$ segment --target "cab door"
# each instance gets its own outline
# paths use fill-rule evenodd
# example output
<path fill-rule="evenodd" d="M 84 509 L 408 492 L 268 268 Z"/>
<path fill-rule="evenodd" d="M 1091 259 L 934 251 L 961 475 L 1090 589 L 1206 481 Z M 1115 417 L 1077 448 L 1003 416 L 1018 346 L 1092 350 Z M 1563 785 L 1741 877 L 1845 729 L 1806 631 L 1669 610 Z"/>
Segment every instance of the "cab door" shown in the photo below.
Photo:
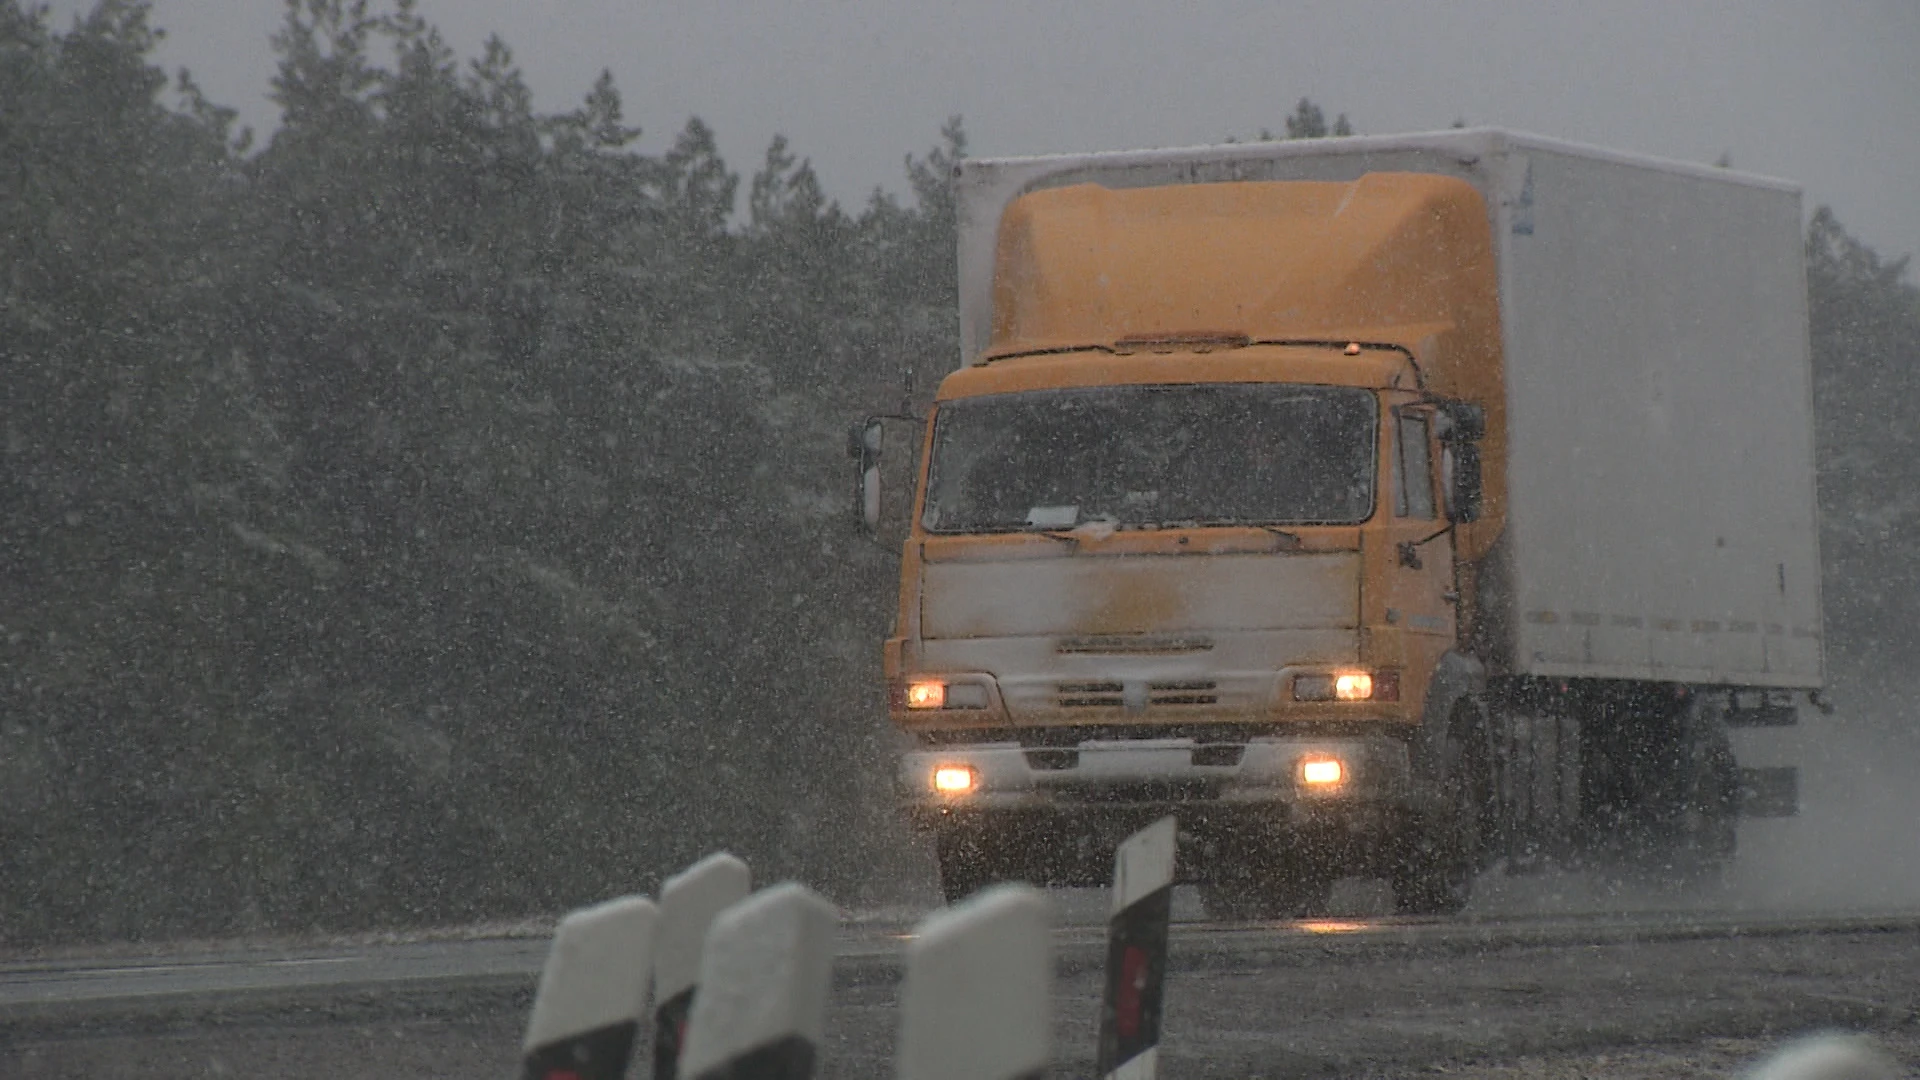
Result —
<path fill-rule="evenodd" d="M 1436 411 L 1431 405 L 1410 403 L 1394 407 L 1390 427 L 1391 501 L 1392 518 L 1387 532 L 1393 543 L 1387 572 L 1386 625 L 1400 628 L 1408 638 L 1409 650 L 1429 665 L 1454 644 L 1456 619 L 1453 535 L 1446 517 L 1440 484 L 1439 445 L 1436 436 Z"/>

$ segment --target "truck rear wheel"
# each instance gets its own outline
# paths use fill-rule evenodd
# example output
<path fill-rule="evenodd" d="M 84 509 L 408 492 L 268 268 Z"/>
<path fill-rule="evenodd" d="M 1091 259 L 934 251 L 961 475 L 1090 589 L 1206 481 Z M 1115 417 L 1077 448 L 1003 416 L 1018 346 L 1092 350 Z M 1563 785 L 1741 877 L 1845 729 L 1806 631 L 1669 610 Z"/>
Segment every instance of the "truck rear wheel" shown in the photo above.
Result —
<path fill-rule="evenodd" d="M 1683 717 L 1681 742 L 1667 804 L 1662 808 L 1642 856 L 1647 870 L 1669 883 L 1687 888 L 1716 884 L 1737 848 L 1738 770 L 1721 714 L 1697 694 Z"/>
<path fill-rule="evenodd" d="M 1601 863 L 1622 876 L 1652 884 L 1692 886 L 1713 882 L 1731 859 L 1737 843 L 1738 773 L 1721 709 L 1707 694 L 1691 693 L 1680 699 L 1646 694 L 1618 704 L 1594 739 L 1597 759 L 1587 775 L 1586 810 L 1593 833 L 1589 844 Z"/>

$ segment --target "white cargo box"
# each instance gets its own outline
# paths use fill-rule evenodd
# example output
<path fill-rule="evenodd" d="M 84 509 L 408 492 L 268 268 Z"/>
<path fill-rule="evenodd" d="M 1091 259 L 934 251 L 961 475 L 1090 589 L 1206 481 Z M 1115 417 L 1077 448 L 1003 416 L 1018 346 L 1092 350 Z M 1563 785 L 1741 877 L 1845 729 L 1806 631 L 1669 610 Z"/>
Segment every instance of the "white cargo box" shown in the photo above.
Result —
<path fill-rule="evenodd" d="M 1799 190 L 1790 184 L 1715 168 L 1645 159 L 1504 131 L 1476 129 L 1408 136 L 1366 137 L 964 162 L 957 178 L 962 358 L 970 361 L 988 340 L 996 227 L 1008 202 L 1029 191 L 1083 182 L 1115 188 L 1239 180 L 1352 180 L 1376 170 L 1439 173 L 1472 182 L 1487 201 L 1499 263 L 1509 423 L 1508 527 L 1482 569 L 1483 653 L 1495 673 L 1813 688 L 1823 681 L 1807 300 Z"/>

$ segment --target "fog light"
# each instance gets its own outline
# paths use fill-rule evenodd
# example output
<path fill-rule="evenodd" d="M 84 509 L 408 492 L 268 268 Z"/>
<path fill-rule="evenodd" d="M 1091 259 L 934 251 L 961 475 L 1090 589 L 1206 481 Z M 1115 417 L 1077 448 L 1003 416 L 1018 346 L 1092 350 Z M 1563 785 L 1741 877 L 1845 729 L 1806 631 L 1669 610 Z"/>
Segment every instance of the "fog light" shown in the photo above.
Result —
<path fill-rule="evenodd" d="M 1301 766 L 1301 779 L 1306 784 L 1321 787 L 1339 785 L 1344 779 L 1344 769 L 1340 760 L 1329 758 L 1314 758 L 1303 760 Z"/>
<path fill-rule="evenodd" d="M 939 766 L 934 771 L 932 780 L 934 789 L 945 795 L 960 795 L 968 793 L 976 786 L 976 776 L 974 770 L 967 766 Z"/>
<path fill-rule="evenodd" d="M 946 702 L 946 686 L 942 681 L 917 681 L 908 685 L 906 705 L 910 709 L 942 709 Z"/>

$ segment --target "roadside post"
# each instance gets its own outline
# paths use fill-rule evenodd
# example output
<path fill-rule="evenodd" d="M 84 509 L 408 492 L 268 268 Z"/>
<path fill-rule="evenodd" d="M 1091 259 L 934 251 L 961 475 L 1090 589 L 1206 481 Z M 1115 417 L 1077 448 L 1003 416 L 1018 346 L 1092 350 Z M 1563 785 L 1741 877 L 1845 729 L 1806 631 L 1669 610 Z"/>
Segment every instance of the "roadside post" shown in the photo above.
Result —
<path fill-rule="evenodd" d="M 1050 993 L 1053 969 L 1049 903 L 1032 885 L 998 885 L 924 919 L 908 949 L 902 990 L 896 1080 L 1034 1080 L 1044 1075 L 1051 1061 Z"/>
<path fill-rule="evenodd" d="M 728 853 L 714 853 L 666 880 L 661 889 L 659 922 L 656 938 L 654 973 L 655 1028 L 653 1046 L 654 1080 L 676 1080 L 680 1057 L 685 1047 L 688 1021 L 697 986 L 702 954 L 710 927 L 720 912 L 748 897 L 751 887 L 751 874 L 746 862 Z"/>
<path fill-rule="evenodd" d="M 572 912 L 560 922 L 541 975 L 523 1044 L 524 1080 L 618 1080 L 625 1076 L 645 1005 L 658 908 L 642 897 L 626 897 Z"/>
<path fill-rule="evenodd" d="M 831 903 L 799 884 L 787 883 L 764 890 L 721 912 L 711 925 L 700 965 L 697 993 L 692 1004 L 680 1074 L 695 1080 L 808 1080 L 815 1066 L 824 1029 L 837 915 Z"/>
<path fill-rule="evenodd" d="M 1156 1074 L 1168 946 L 1177 831 L 1176 818 L 1168 816 L 1129 837 L 1117 850 L 1110 915 L 1107 971 L 1095 1075 L 1133 1080 L 1151 1080 Z"/>

